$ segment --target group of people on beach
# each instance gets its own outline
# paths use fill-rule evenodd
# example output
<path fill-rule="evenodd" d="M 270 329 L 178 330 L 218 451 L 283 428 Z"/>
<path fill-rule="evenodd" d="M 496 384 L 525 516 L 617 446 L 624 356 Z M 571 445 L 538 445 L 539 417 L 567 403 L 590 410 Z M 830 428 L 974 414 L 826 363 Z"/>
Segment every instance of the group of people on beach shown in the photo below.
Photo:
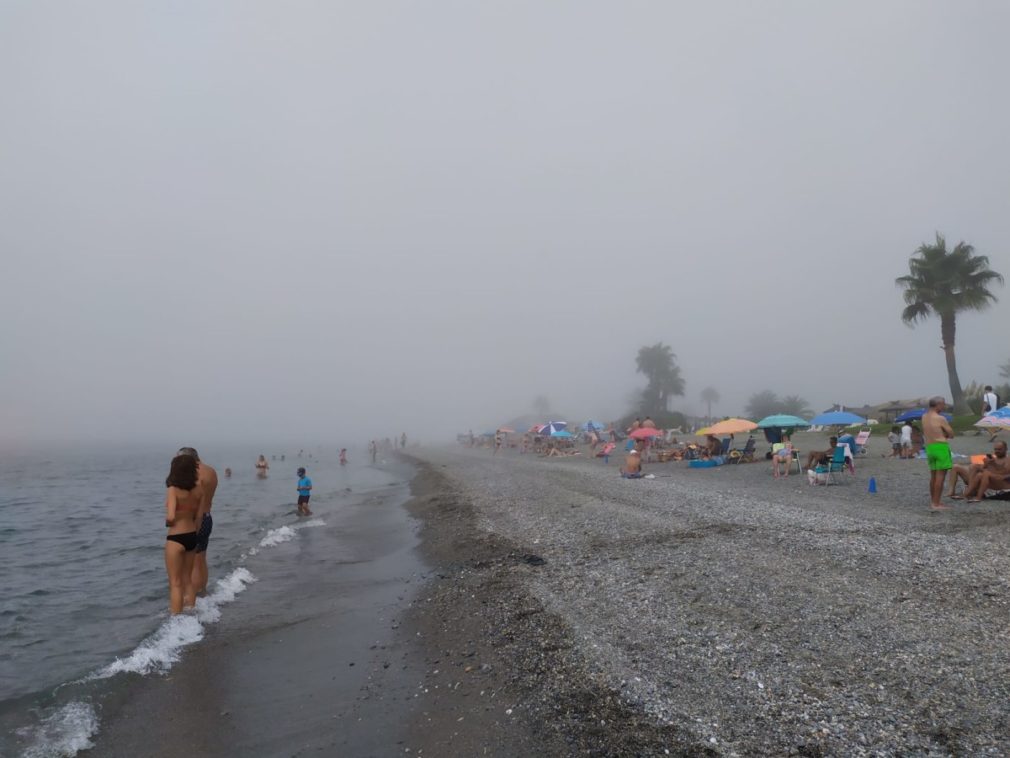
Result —
<path fill-rule="evenodd" d="M 208 581 L 207 551 L 213 526 L 211 511 L 218 484 L 218 476 L 215 469 L 202 461 L 194 447 L 184 447 L 179 449 L 171 462 L 169 474 L 166 480 L 166 496 L 165 501 L 167 533 L 164 554 L 169 584 L 169 605 L 172 615 L 193 607 L 197 596 L 206 592 Z M 297 512 L 299 516 L 312 516 L 309 506 L 313 485 L 305 467 L 298 467 L 297 472 Z M 254 465 L 258 479 L 266 478 L 270 465 L 262 453 Z M 340 450 L 340 465 L 346 465 L 346 448 Z M 231 477 L 231 469 L 226 467 L 224 476 Z"/>
<path fill-rule="evenodd" d="M 942 395 L 931 398 L 918 426 L 909 421 L 892 427 L 887 437 L 892 450 L 883 457 L 915 459 L 923 452 L 929 469 L 930 511 L 950 510 L 941 500 L 947 476 L 951 471 L 949 498 L 977 502 L 985 497 L 987 492 L 1010 492 L 1010 458 L 1007 454 L 1007 443 L 995 438 L 999 428 L 991 430 L 992 454 L 974 457 L 970 465 L 954 464 L 950 446 L 954 432 L 944 413 L 947 406 Z M 806 457 L 806 470 L 813 483 L 821 483 L 816 474 L 836 460 L 851 472 L 855 470 L 853 461 L 863 442 L 849 434 L 830 436 L 828 449 L 810 451 Z M 643 464 L 648 462 L 650 439 L 634 439 L 638 430 L 655 428 L 655 423 L 647 417 L 635 419 L 626 431 L 630 437 L 620 474 L 625 479 L 644 478 Z M 781 430 L 769 455 L 774 478 L 787 477 L 793 464 L 799 468 L 802 460 L 793 445 L 788 430 Z M 727 442 L 709 433 L 705 445 L 691 445 L 697 458 L 726 457 Z M 999 407 L 999 397 L 987 385 L 983 398 L 982 413 L 990 413 Z M 601 435 L 590 427 L 586 432 L 591 452 L 602 442 Z M 753 460 L 753 440 L 749 440 L 745 449 L 736 460 Z M 504 435 L 500 429 L 494 436 L 494 453 L 503 446 Z M 460 435 L 460 442 L 475 446 L 473 431 L 466 435 Z M 664 456 L 661 448 L 659 460 L 681 460 L 676 456 Z M 963 494 L 957 494 L 957 485 L 962 482 L 966 485 Z M 844 462 L 838 451 L 839 447 L 845 449 Z M 520 452 L 526 451 L 526 434 Z M 616 436 L 612 427 L 609 434 Z"/>

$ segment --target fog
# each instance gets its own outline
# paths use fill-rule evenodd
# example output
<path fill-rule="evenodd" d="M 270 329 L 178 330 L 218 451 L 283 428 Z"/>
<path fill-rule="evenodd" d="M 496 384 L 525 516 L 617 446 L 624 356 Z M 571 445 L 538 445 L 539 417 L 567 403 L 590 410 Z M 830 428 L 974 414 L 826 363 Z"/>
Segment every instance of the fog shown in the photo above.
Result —
<path fill-rule="evenodd" d="M 0 6 L 0 440 L 244 440 L 355 443 L 401 432 L 430 441 L 527 413 L 539 394 L 572 418 L 613 418 L 628 410 L 638 347 L 662 340 L 674 349 L 688 386 L 673 408 L 701 413 L 700 390 L 712 384 L 722 395 L 716 414 L 741 413 L 749 395 L 765 388 L 806 397 L 814 408 L 949 392 L 936 319 L 910 330 L 900 322 L 901 296 L 894 284 L 916 247 L 940 231 L 952 245 L 963 238 L 1010 276 L 1010 130 L 1008 4 L 936 2 L 358 2 L 70 3 L 11 0 Z M 961 381 L 998 381 L 997 367 L 1010 359 L 1010 293 L 997 289 L 1002 301 L 987 313 L 960 316 L 957 349 Z"/>

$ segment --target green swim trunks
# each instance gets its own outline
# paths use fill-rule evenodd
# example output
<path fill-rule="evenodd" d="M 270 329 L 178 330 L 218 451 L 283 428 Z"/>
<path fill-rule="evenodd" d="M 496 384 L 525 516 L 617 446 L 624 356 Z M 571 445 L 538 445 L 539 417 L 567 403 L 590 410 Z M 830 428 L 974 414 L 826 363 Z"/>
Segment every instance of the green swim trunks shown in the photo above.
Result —
<path fill-rule="evenodd" d="M 928 443 L 925 447 L 929 469 L 932 471 L 945 471 L 952 469 L 952 459 L 949 444 L 945 442 Z"/>

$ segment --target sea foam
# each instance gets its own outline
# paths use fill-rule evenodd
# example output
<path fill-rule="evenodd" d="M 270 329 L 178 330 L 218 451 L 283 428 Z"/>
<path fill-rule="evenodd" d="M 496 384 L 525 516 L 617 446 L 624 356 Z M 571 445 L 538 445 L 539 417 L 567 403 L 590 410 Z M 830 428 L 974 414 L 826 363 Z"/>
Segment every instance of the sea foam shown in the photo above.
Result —
<path fill-rule="evenodd" d="M 55 758 L 65 756 L 72 756 L 79 751 L 94 747 L 91 738 L 98 730 L 99 720 L 93 707 L 86 702 L 74 701 L 63 706 L 43 720 L 36 726 L 18 731 L 19 736 L 29 743 L 23 754 L 24 758 Z"/>
<path fill-rule="evenodd" d="M 195 612 L 171 616 L 152 635 L 147 638 L 125 658 L 119 658 L 92 675 L 90 679 L 105 679 L 126 672 L 142 674 L 165 673 L 180 659 L 181 651 L 186 647 L 202 639 L 204 635 L 204 624 L 219 621 L 221 614 L 220 607 L 231 602 L 256 578 L 247 568 L 237 568 L 217 582 L 214 591 L 209 596 L 197 599 Z"/>

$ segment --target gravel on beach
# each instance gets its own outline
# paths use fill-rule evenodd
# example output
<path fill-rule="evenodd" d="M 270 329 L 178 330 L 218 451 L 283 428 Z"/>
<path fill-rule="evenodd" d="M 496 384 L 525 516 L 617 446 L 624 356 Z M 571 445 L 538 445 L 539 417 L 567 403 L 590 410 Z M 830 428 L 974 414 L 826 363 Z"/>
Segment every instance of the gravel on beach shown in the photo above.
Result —
<path fill-rule="evenodd" d="M 1010 750 L 1008 616 L 1010 593 L 1010 503 L 957 504 L 950 512 L 928 513 L 926 462 L 882 459 L 882 440 L 871 440 L 869 453 L 837 487 L 810 486 L 802 476 L 774 480 L 765 461 L 696 471 L 679 462 L 646 466 L 656 479 L 631 481 L 618 477 L 618 465 L 584 457 L 558 459 L 459 447 L 419 449 L 415 454 L 438 481 L 416 511 L 422 521 L 438 576 L 413 623 L 453 641 L 450 665 L 498 683 L 503 701 L 485 710 L 523 721 L 545 750 L 598 755 L 1006 755 Z M 954 452 L 973 453 L 988 449 L 982 437 L 955 440 Z M 825 436 L 809 433 L 795 438 L 800 447 L 822 447 Z M 495 662 L 481 672 L 484 653 Z M 879 492 L 866 491 L 872 475 Z"/>

